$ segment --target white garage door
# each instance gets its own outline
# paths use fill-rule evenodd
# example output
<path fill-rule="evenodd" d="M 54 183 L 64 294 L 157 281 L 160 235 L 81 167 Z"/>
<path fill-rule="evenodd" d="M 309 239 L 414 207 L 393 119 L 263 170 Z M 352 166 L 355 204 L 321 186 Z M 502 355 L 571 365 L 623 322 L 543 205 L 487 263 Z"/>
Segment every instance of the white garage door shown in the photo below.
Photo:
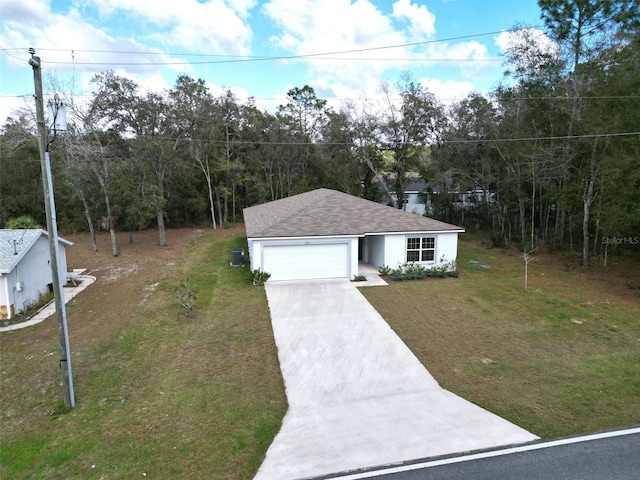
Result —
<path fill-rule="evenodd" d="M 270 280 L 286 280 L 344 277 L 349 277 L 349 259 L 347 243 L 338 243 L 336 244 L 274 245 L 265 245 L 263 251 L 263 271 L 271 274 Z"/>

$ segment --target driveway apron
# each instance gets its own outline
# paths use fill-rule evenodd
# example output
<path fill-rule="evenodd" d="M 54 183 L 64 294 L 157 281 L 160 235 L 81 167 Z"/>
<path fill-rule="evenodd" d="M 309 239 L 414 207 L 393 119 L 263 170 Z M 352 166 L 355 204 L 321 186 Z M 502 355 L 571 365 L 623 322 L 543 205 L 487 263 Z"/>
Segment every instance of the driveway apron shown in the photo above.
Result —
<path fill-rule="evenodd" d="M 266 287 L 274 334 L 289 405 L 280 431 L 269 449 L 254 480 L 295 480 L 431 457 L 532 441 L 536 436 L 485 410 L 443 389 L 351 282 L 345 279 L 266 283 Z"/>

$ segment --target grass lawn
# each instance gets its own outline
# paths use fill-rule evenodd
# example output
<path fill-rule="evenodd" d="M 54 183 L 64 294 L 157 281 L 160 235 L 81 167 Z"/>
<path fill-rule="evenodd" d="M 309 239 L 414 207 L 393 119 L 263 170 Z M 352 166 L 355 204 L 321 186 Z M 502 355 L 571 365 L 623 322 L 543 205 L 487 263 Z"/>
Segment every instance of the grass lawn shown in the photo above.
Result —
<path fill-rule="evenodd" d="M 28 329 L 0 334 L 0 479 L 126 479 L 135 478 L 252 479 L 287 409 L 264 288 L 252 286 L 246 269 L 229 267 L 230 249 L 244 246 L 243 228 L 206 232 L 189 229 L 168 232 L 169 248 L 157 248 L 154 232 L 141 232 L 130 246 L 122 233 L 120 257 L 110 257 L 108 236 L 99 236 L 100 252 L 92 252 L 87 235 L 69 236 L 76 243 L 68 253 L 70 268 L 86 267 L 98 280 L 69 304 L 68 311 L 77 405 L 73 412 L 62 412 L 55 322 L 51 319 Z M 595 431 L 640 423 L 640 314 L 639 277 L 624 278 L 624 271 L 599 269 L 595 276 L 579 268 L 566 269 L 551 258 L 540 257 L 530 265 L 530 288 L 525 292 L 522 287 L 523 260 L 510 253 L 461 242 L 459 260 L 460 278 L 401 282 L 361 290 L 444 387 L 545 438 Z M 195 318 L 185 320 L 175 294 L 187 276 L 196 294 Z M 490 266 L 487 270 L 468 262 L 473 259 Z"/>
<path fill-rule="evenodd" d="M 542 256 L 529 265 L 529 289 L 523 289 L 524 262 L 516 253 L 486 248 L 474 243 L 462 241 L 457 262 L 461 278 L 400 282 L 391 282 L 388 287 L 371 287 L 361 290 L 443 387 L 487 409 L 544 438 L 598 431 L 604 429 L 640 424 L 640 298 L 637 291 L 628 287 L 636 281 L 623 278 L 625 272 L 614 268 L 585 271 L 579 267 L 564 268 L 558 257 Z"/>
<path fill-rule="evenodd" d="M 246 268 L 229 267 L 230 249 L 243 246 L 243 229 L 203 233 L 187 243 L 183 249 L 163 250 L 154 245 L 154 236 L 138 238 L 139 254 L 129 253 L 123 236 L 122 256 L 110 259 L 107 247 L 94 256 L 87 254 L 82 257 L 105 263 L 94 271 L 99 279 L 68 306 L 77 406 L 72 412 L 62 414 L 60 377 L 57 367 L 57 340 L 53 319 L 20 331 L 1 334 L 1 395 L 0 479 L 122 479 L 145 478 L 252 479 L 286 411 L 286 402 L 264 289 L 252 285 Z M 187 276 L 196 294 L 195 318 L 184 321 L 175 291 Z M 86 239 L 75 239 L 77 248 L 85 248 Z M 71 268 L 78 266 L 71 251 Z"/>

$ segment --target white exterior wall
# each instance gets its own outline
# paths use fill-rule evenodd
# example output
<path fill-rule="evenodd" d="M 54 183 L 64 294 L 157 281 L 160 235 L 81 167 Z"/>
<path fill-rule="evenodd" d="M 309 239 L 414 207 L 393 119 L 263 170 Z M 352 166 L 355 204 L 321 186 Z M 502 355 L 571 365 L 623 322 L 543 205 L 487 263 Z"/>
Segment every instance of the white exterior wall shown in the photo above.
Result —
<path fill-rule="evenodd" d="M 9 287 L 10 280 L 8 275 L 2 275 L 0 278 L 0 306 L 2 307 L 0 310 L 0 318 L 11 318 L 12 316 L 11 305 L 13 305 L 11 290 Z"/>
<path fill-rule="evenodd" d="M 368 254 L 367 263 L 369 263 L 376 267 L 380 267 L 385 265 L 385 254 L 384 250 L 385 246 L 385 235 L 371 235 L 365 237 L 365 241 L 368 246 Z"/>
<path fill-rule="evenodd" d="M 400 265 L 406 263 L 406 252 L 407 238 L 418 237 L 435 237 L 435 249 L 434 262 L 415 262 L 429 267 L 440 265 L 441 261 L 444 256 L 444 262 L 451 262 L 456 260 L 457 256 L 457 233 L 427 233 L 397 234 L 389 234 L 385 235 L 384 248 L 384 253 L 385 259 L 384 264 L 392 268 L 396 268 Z"/>
<path fill-rule="evenodd" d="M 419 193 L 411 193 L 406 196 L 406 203 L 404 206 L 404 210 L 408 212 L 413 213 L 424 216 L 426 211 L 424 201 L 420 197 Z"/>
<path fill-rule="evenodd" d="M 403 206 L 403 210 L 412 213 L 424 216 L 426 211 L 425 202 L 421 197 L 420 193 L 416 192 L 411 192 L 409 193 L 405 192 L 405 205 Z M 396 204 L 398 202 L 398 198 L 396 194 L 392 192 L 391 197 Z"/>
<path fill-rule="evenodd" d="M 41 295 L 48 292 L 48 285 L 52 283 L 51 266 L 49 262 L 49 247 L 48 238 L 44 235 L 39 238 L 22 259 L 6 277 L 7 287 L 9 294 L 9 304 L 13 304 L 15 313 L 21 312 L 37 301 Z M 64 277 L 66 281 L 66 259 L 64 262 L 59 262 L 59 269 L 65 273 Z M 19 292 L 18 283 L 22 284 L 22 288 Z M 61 247 L 62 253 L 65 250 Z"/>
<path fill-rule="evenodd" d="M 384 251 L 384 265 L 388 266 L 395 269 L 401 264 L 406 262 L 406 234 L 385 234 Z"/>
<path fill-rule="evenodd" d="M 17 265 L 6 275 L 0 278 L 0 304 L 7 307 L 7 312 L 11 312 L 10 308 L 12 304 L 14 313 L 19 313 L 38 301 L 41 295 L 49 292 L 49 286 L 52 282 L 51 266 L 49 262 L 50 256 L 48 237 L 43 235 L 39 238 Z M 62 285 L 66 284 L 67 278 L 67 265 L 65 247 L 65 243 L 59 243 L 59 251 L 58 268 L 60 281 Z"/>
<path fill-rule="evenodd" d="M 441 257 L 444 257 L 444 261 L 449 263 L 456 262 L 457 258 L 458 233 L 440 233 L 436 239 L 436 258 L 439 265 Z"/>

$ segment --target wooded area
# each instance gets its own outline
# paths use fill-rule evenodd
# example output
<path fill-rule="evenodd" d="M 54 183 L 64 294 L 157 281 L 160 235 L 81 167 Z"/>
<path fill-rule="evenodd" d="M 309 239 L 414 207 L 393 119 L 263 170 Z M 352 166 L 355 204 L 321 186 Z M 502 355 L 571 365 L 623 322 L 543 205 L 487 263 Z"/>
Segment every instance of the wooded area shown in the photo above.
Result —
<path fill-rule="evenodd" d="M 288 102 L 273 112 L 260 110 L 252 99 L 240 102 L 229 90 L 216 98 L 201 80 L 179 75 L 173 88 L 163 93 L 142 91 L 137 83 L 108 71 L 94 77 L 95 92 L 88 101 L 66 94 L 62 85 L 55 88 L 67 106 L 68 132 L 50 144 L 59 225 L 63 231 L 103 229 L 112 231 L 112 254 L 118 255 L 115 231 L 133 231 L 156 226 L 160 245 L 166 245 L 165 226 L 208 225 L 213 228 L 241 220 L 242 208 L 320 187 L 332 188 L 377 201 L 395 190 L 399 207 L 403 206 L 405 173 L 418 172 L 426 181 L 432 217 L 473 229 L 489 232 L 495 246 L 515 246 L 525 253 L 541 248 L 582 250 L 584 264 L 611 245 L 639 242 L 640 232 L 640 9 L 637 0 L 539 0 L 546 32 L 558 47 L 542 41 L 534 28 L 514 27 L 515 41 L 505 54 L 505 81 L 486 96 L 476 92 L 456 103 L 445 105 L 407 73 L 394 85 L 381 81 L 381 99 L 350 99 L 331 109 L 308 85 L 288 91 Z M 24 215 L 46 224 L 34 114 L 19 111 L 3 125 L 0 140 L 0 225 Z M 483 191 L 471 206 L 461 207 L 460 193 L 476 189 Z M 379 181 L 390 172 L 395 185 Z"/>

